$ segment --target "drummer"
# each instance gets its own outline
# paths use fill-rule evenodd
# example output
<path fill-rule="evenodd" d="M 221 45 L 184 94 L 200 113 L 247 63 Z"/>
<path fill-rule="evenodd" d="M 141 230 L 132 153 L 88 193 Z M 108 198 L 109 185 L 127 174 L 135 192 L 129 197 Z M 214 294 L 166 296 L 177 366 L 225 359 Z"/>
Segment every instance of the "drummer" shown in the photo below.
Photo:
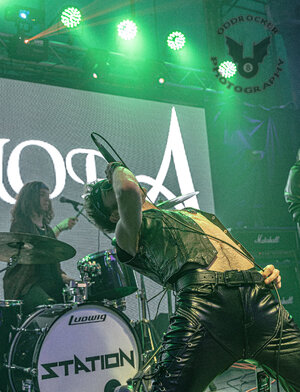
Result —
<path fill-rule="evenodd" d="M 61 268 L 59 263 L 45 263 L 45 260 L 41 260 L 42 264 L 28 265 L 18 264 L 14 267 L 6 271 L 4 278 L 4 291 L 5 299 L 15 300 L 16 299 L 24 301 L 22 311 L 24 316 L 30 313 L 38 306 L 44 304 L 63 303 L 62 288 L 71 280 Z M 68 218 L 59 223 L 52 230 L 49 225 L 53 218 L 54 214 L 49 196 L 49 188 L 42 182 L 38 181 L 34 181 L 25 184 L 18 194 L 16 203 L 12 209 L 12 221 L 10 229 L 11 232 L 26 233 L 57 238 L 62 231 L 72 229 L 77 222 L 77 218 Z"/>

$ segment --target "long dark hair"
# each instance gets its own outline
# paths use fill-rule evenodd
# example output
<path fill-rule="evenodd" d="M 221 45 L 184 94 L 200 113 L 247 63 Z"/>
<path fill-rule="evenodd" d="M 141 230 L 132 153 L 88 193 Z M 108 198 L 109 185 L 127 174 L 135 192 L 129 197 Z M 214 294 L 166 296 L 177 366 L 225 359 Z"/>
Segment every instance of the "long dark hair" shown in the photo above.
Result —
<path fill-rule="evenodd" d="M 17 196 L 17 199 L 15 204 L 11 211 L 12 219 L 13 223 L 25 221 L 31 218 L 35 212 L 37 215 L 43 215 L 44 223 L 49 224 L 53 218 L 54 214 L 50 200 L 49 205 L 47 212 L 42 210 L 40 204 L 40 190 L 45 189 L 49 190 L 47 186 L 42 182 L 38 181 L 34 181 L 25 184 L 22 188 Z"/>
<path fill-rule="evenodd" d="M 88 215 L 93 221 L 100 230 L 106 233 L 113 233 L 116 227 L 116 223 L 110 221 L 109 217 L 110 217 L 112 210 L 105 207 L 103 203 L 102 195 L 102 191 L 112 189 L 112 185 L 111 185 L 107 179 L 100 181 L 88 184 L 85 185 L 85 189 L 84 206 L 86 211 Z"/>

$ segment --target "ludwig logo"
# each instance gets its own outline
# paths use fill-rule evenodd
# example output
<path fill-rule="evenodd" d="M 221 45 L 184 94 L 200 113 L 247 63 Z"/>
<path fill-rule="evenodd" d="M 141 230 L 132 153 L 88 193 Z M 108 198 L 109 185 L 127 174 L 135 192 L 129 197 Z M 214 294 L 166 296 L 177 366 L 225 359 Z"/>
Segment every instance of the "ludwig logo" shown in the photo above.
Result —
<path fill-rule="evenodd" d="M 278 32 L 278 28 L 271 22 L 261 16 L 249 15 L 244 16 L 240 16 L 231 18 L 218 28 L 217 33 L 219 37 L 225 40 L 227 51 L 231 61 L 236 65 L 237 71 L 241 78 L 248 80 L 260 74 L 260 68 L 265 66 L 264 74 L 267 74 L 267 68 L 270 64 L 266 64 L 266 59 L 270 53 L 271 42 L 273 38 Z M 265 91 L 267 88 L 272 86 L 279 77 L 283 69 L 281 67 L 284 63 L 283 59 L 278 58 L 275 65 L 267 78 L 264 78 L 263 82 L 248 84 L 242 82 L 237 84 L 232 82 L 219 73 L 219 65 L 226 59 L 219 59 L 215 56 L 211 56 L 211 60 L 213 65 L 213 71 L 218 81 L 229 89 L 237 93 L 256 93 Z M 239 26 L 243 26 L 246 24 L 252 24 L 249 27 L 249 34 L 245 35 L 245 28 L 239 31 Z M 251 33 L 261 37 L 258 40 L 250 39 Z M 241 40 L 234 39 L 233 36 L 242 37 Z M 258 32 L 261 26 L 262 33 Z M 245 36 L 243 41 L 243 34 Z M 232 28 L 232 34 L 230 31 Z"/>
<path fill-rule="evenodd" d="M 92 323 L 105 322 L 106 318 L 106 314 L 94 314 L 96 315 L 92 315 L 74 316 L 72 315 L 70 318 L 68 325 L 76 325 Z"/>

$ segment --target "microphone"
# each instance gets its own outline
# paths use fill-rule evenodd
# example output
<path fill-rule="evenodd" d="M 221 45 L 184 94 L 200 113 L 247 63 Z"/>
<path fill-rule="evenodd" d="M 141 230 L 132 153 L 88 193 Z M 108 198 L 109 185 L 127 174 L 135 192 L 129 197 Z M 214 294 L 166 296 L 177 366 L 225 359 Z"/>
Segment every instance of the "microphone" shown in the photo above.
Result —
<path fill-rule="evenodd" d="M 98 142 L 92 132 L 91 137 L 94 143 L 97 147 L 99 151 L 103 156 L 108 163 L 115 162 L 116 160 L 116 159 L 112 157 L 112 156 L 106 149 L 103 145 Z"/>
<path fill-rule="evenodd" d="M 63 195 L 62 197 L 60 197 L 59 201 L 62 203 L 68 203 L 72 204 L 75 209 L 78 210 L 78 206 L 81 205 L 82 207 L 83 203 L 78 202 L 64 197 Z"/>

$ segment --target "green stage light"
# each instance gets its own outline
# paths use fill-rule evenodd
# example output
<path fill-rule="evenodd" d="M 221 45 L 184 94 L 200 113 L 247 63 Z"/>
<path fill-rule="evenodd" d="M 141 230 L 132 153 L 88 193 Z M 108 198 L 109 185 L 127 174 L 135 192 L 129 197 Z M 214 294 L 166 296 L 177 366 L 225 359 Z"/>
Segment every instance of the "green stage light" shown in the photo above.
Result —
<path fill-rule="evenodd" d="M 167 43 L 169 47 L 173 50 L 178 50 L 183 48 L 185 44 L 186 40 L 184 34 L 178 31 L 177 31 L 170 33 L 167 39 Z"/>
<path fill-rule="evenodd" d="M 73 28 L 78 26 L 81 21 L 81 14 L 79 10 L 77 8 L 73 7 L 67 7 L 61 14 L 61 22 L 68 28 Z"/>
<path fill-rule="evenodd" d="M 219 65 L 218 72 L 225 78 L 230 78 L 235 75 L 237 71 L 237 67 L 236 66 L 233 62 L 229 61 L 224 61 Z"/>
<path fill-rule="evenodd" d="M 137 26 L 133 21 L 127 20 L 123 20 L 118 26 L 118 34 L 122 39 L 127 40 L 129 40 L 134 39 L 137 33 Z"/>

